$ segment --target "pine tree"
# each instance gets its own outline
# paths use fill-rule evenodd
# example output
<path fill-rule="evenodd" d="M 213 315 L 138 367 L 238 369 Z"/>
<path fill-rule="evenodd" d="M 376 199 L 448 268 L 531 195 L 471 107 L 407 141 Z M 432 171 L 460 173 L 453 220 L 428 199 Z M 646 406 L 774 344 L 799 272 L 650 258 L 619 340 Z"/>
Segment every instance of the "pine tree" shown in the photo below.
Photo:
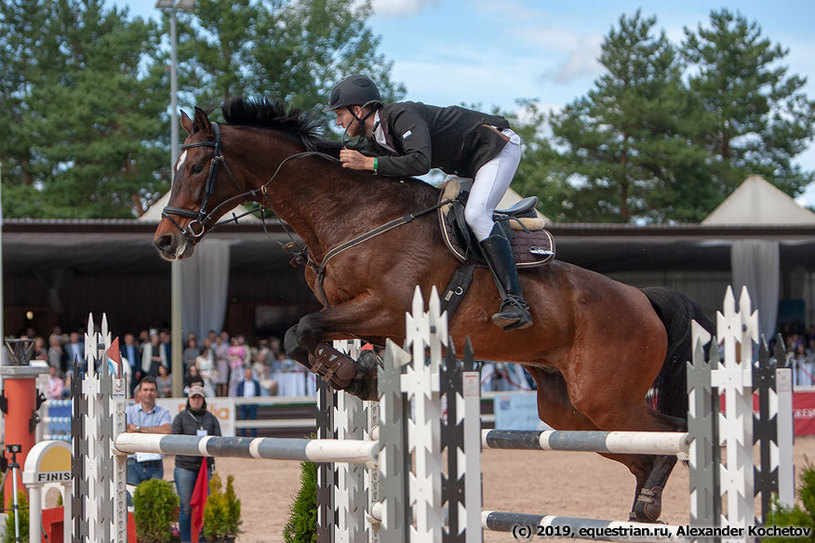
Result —
<path fill-rule="evenodd" d="M 806 79 L 788 73 L 788 67 L 780 63 L 789 51 L 761 36 L 760 26 L 739 14 L 724 10 L 711 12 L 709 29 L 700 24 L 695 32 L 687 28 L 683 51 L 686 58 L 698 67 L 698 72 L 690 77 L 690 88 L 700 98 L 705 114 L 699 141 L 715 158 L 711 165 L 721 200 L 727 196 L 751 174 L 760 174 L 792 196 L 800 194 L 804 187 L 815 179 L 815 173 L 804 171 L 791 161 L 812 141 L 815 128 L 815 102 L 808 99 L 802 90 Z"/>
<path fill-rule="evenodd" d="M 11 87 L 7 98 L 12 106 L 1 113 L 3 125 L 14 123 L 14 146 L 3 147 L 0 158 L 10 166 L 4 173 L 4 212 L 6 216 L 81 218 L 104 217 L 133 217 L 133 207 L 140 207 L 144 198 L 155 197 L 166 185 L 154 173 L 166 158 L 166 121 L 161 120 L 167 101 L 163 83 L 163 68 L 148 60 L 158 44 L 157 26 L 138 18 L 129 22 L 125 12 L 105 8 L 103 0 L 61 0 L 57 2 L 17 2 L 4 4 L 0 26 L 0 41 L 5 61 L 14 77 L 5 83 Z"/>
<path fill-rule="evenodd" d="M 682 67 L 676 51 L 662 31 L 656 37 L 652 33 L 656 17 L 644 18 L 638 10 L 633 16 L 621 16 L 618 28 L 613 28 L 603 41 L 600 61 L 606 70 L 588 94 L 567 105 L 561 113 L 552 116 L 552 127 L 556 142 L 567 148 L 561 159 L 576 188 L 571 207 L 562 213 L 571 220 L 607 222 L 629 222 L 633 220 L 662 221 L 674 218 L 694 218 L 695 201 L 704 195 L 683 190 L 690 181 L 705 179 L 705 152 L 690 145 L 694 129 L 692 100 L 681 81 Z M 704 182 L 697 184 L 704 190 Z"/>
<path fill-rule="evenodd" d="M 521 107 L 520 112 L 505 112 L 501 113 L 509 120 L 514 131 L 521 137 L 523 148 L 523 155 L 512 184 L 512 189 L 525 196 L 538 196 L 539 202 L 537 209 L 552 221 L 561 222 L 567 219 L 572 207 L 575 189 L 569 182 L 568 168 L 561 159 L 545 131 L 547 126 L 547 113 L 541 109 L 539 104 L 531 100 L 521 100 L 517 103 Z"/>
<path fill-rule="evenodd" d="M 186 60 L 181 63 L 180 84 L 191 104 L 203 105 L 218 104 L 230 95 L 268 95 L 305 110 L 325 104 L 333 84 L 350 73 L 363 73 L 374 79 L 386 98 L 399 98 L 404 92 L 404 87 L 391 82 L 389 76 L 391 65 L 377 50 L 380 41 L 363 22 L 371 15 L 370 2 L 347 2 L 343 0 L 268 0 L 256 2 L 247 0 L 198 0 L 192 13 L 179 23 L 179 57 Z"/>

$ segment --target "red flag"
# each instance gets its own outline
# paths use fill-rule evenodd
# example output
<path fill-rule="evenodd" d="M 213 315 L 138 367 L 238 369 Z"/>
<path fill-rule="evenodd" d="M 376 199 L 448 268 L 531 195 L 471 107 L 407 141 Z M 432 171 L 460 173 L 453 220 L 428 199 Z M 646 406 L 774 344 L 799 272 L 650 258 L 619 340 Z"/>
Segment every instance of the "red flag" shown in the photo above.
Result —
<path fill-rule="evenodd" d="M 121 356 L 119 344 L 119 339 L 120 338 L 116 337 L 111 344 L 111 345 L 107 352 L 108 357 L 113 360 L 116 365 L 115 377 L 119 378 L 123 377 L 122 368 Z"/>
<path fill-rule="evenodd" d="M 208 494 L 208 479 L 207 458 L 202 458 L 202 463 L 190 501 L 191 509 L 191 537 L 192 543 L 198 543 L 199 534 L 203 526 L 204 508 Z"/>

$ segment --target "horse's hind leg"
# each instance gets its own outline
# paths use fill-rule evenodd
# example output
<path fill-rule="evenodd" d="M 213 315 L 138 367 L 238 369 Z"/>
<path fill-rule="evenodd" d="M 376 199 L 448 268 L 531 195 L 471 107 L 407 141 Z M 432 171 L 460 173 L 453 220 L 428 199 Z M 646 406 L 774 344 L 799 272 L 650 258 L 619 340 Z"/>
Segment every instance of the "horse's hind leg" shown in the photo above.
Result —
<path fill-rule="evenodd" d="M 566 382 L 561 373 L 550 371 L 537 367 L 525 365 L 526 370 L 531 374 L 537 385 L 537 398 L 539 418 L 557 430 L 595 431 L 599 430 L 598 426 L 584 414 L 576 410 L 569 399 Z M 649 476 L 653 471 L 655 457 L 643 455 L 615 454 L 599 453 L 605 457 L 625 465 L 635 477 L 636 485 L 634 502 L 635 508 L 643 488 L 652 488 L 648 486 Z"/>
<path fill-rule="evenodd" d="M 641 484 L 638 476 L 638 489 L 629 519 L 644 522 L 656 522 L 661 514 L 661 503 L 662 493 L 669 477 L 677 461 L 677 456 L 652 456 L 646 457 L 650 466 L 647 472 L 647 477 Z M 684 420 L 661 413 L 655 412 L 657 417 L 665 422 L 672 431 L 687 431 L 687 424 Z"/>
<path fill-rule="evenodd" d="M 630 520 L 645 522 L 656 522 L 661 514 L 661 503 L 662 493 L 669 476 L 673 469 L 677 460 L 676 456 L 655 456 L 652 461 L 652 467 L 647 479 L 636 496 L 630 515 Z"/>

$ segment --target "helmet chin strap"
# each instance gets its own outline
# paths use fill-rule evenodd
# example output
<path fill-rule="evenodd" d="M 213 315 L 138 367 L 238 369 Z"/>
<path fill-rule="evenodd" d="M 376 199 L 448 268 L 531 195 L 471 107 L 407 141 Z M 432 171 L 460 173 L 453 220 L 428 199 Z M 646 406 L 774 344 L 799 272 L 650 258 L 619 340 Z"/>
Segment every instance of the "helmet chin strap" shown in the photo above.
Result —
<path fill-rule="evenodd" d="M 370 107 L 368 113 L 364 117 L 360 118 L 357 115 L 353 110 L 351 106 L 346 106 L 346 109 L 350 112 L 353 117 L 355 122 L 359 123 L 362 129 L 362 134 L 365 135 L 365 121 L 372 115 L 376 112 L 376 108 Z M 347 137 L 348 128 L 352 125 L 349 122 L 349 126 L 344 131 L 342 140 L 344 144 L 351 139 Z M 370 106 L 373 102 L 367 102 L 360 107 L 364 108 Z"/>

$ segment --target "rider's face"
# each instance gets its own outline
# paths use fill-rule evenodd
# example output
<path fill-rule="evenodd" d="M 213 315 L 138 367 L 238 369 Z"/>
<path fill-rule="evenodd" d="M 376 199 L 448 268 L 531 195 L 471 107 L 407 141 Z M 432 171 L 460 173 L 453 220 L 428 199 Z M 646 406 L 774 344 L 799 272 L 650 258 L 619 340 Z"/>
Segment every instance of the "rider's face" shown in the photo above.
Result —
<path fill-rule="evenodd" d="M 362 125 L 354 117 L 355 113 L 357 118 L 361 119 L 363 108 L 359 106 L 351 106 L 350 110 L 344 107 L 335 110 L 336 118 L 336 124 L 346 130 L 349 137 L 357 137 L 362 135 Z"/>

